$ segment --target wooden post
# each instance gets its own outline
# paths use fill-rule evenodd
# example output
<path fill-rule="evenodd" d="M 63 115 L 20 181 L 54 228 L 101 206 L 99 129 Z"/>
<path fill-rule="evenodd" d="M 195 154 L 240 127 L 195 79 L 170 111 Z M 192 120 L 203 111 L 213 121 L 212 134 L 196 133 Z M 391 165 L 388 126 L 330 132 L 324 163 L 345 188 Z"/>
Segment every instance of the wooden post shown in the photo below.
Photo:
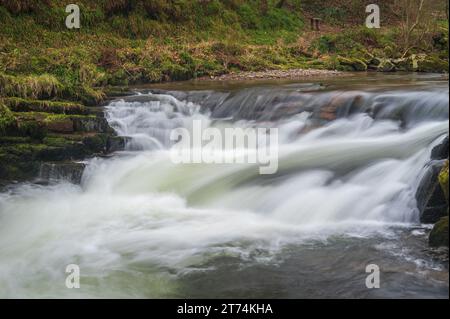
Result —
<path fill-rule="evenodd" d="M 319 18 L 310 18 L 310 22 L 311 30 L 316 31 L 320 31 L 320 23 L 321 19 Z"/>
<path fill-rule="evenodd" d="M 315 29 L 316 31 L 320 31 L 320 23 L 321 19 L 320 18 L 316 18 L 315 21 Z"/>

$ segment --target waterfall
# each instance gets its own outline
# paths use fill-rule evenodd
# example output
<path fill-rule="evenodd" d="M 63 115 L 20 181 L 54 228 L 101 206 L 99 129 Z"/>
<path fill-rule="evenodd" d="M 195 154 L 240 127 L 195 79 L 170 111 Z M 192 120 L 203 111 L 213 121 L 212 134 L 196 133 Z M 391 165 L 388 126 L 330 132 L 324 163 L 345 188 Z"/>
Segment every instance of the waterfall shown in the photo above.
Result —
<path fill-rule="evenodd" d="M 94 158 L 87 165 L 80 186 L 65 182 L 50 186 L 24 185 L 0 195 L 0 296 L 51 296 L 69 294 L 63 287 L 63 264 L 79 263 L 89 286 L 80 295 L 95 297 L 101 296 L 102 289 L 109 288 L 109 296 L 161 296 L 167 290 L 176 289 L 174 282 L 158 273 L 162 269 L 169 269 L 180 275 L 200 262 L 218 255 L 248 256 L 260 249 L 275 253 L 290 245 L 342 235 L 366 238 L 373 236 L 392 236 L 391 227 L 408 228 L 419 224 L 415 193 L 419 177 L 430 156 L 431 149 L 448 131 L 448 89 L 431 90 L 405 90 L 362 91 L 323 90 L 315 86 L 297 87 L 288 86 L 279 88 L 252 88 L 231 92 L 149 92 L 111 102 L 106 108 L 107 120 L 119 135 L 128 137 L 126 150 L 109 159 Z M 170 151 L 175 142 L 169 139 L 171 130 L 178 127 L 190 128 L 194 119 L 201 119 L 206 127 L 254 127 L 262 124 L 280 129 L 279 170 L 275 175 L 259 175 L 256 164 L 173 164 L 170 159 Z M 322 119 L 320 113 L 331 108 L 334 118 Z M 134 290 L 122 283 L 128 280 L 134 283 Z M 140 280 L 139 273 L 148 274 Z"/>

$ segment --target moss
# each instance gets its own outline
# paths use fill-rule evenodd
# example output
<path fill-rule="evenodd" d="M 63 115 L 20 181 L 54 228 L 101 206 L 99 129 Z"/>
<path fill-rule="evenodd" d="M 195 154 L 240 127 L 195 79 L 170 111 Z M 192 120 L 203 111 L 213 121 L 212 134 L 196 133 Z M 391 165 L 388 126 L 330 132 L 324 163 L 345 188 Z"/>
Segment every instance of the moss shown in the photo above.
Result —
<path fill-rule="evenodd" d="M 339 56 L 338 55 L 337 61 L 339 65 L 337 69 L 343 68 L 344 70 L 353 71 L 366 71 L 367 69 L 367 64 L 363 61 L 359 59 L 355 58 L 347 58 Z"/>
<path fill-rule="evenodd" d="M 449 246 L 449 230 L 448 226 L 449 218 L 448 216 L 441 218 L 434 226 L 429 236 L 429 245 L 432 247 Z"/>
<path fill-rule="evenodd" d="M 442 189 L 448 204 L 449 198 L 449 160 L 447 160 L 444 165 L 444 166 L 441 170 L 438 177 L 439 183 Z"/>
<path fill-rule="evenodd" d="M 97 134 L 93 135 L 87 136 L 83 139 L 83 144 L 91 151 L 95 153 L 98 153 L 106 151 L 107 144 L 108 140 L 108 135 L 106 134 Z"/>
<path fill-rule="evenodd" d="M 79 103 L 54 101 L 38 100 L 19 98 L 5 98 L 4 102 L 12 111 L 19 112 L 42 112 L 64 114 L 88 114 L 89 110 L 85 107 Z"/>
<path fill-rule="evenodd" d="M 15 126 L 16 119 L 11 111 L 6 105 L 2 104 L 2 102 L 0 99 L 0 136 L 6 135 L 8 131 L 9 131 L 11 127 Z"/>
<path fill-rule="evenodd" d="M 420 72 L 427 72 L 444 73 L 448 73 L 449 69 L 449 65 L 448 60 L 444 60 L 435 55 L 431 55 L 433 56 L 428 56 L 424 59 L 417 62 L 418 66 L 417 70 Z"/>
<path fill-rule="evenodd" d="M 47 132 L 47 128 L 42 122 L 36 121 L 30 120 L 32 121 L 20 121 L 18 122 L 17 131 L 18 135 L 31 137 L 32 139 L 41 140 L 46 136 Z"/>

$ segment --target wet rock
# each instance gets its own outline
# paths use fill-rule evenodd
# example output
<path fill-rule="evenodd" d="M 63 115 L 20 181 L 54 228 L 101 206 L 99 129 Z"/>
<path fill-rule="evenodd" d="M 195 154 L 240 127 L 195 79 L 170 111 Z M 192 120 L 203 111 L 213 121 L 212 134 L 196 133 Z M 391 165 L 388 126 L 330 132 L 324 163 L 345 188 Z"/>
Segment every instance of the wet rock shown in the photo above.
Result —
<path fill-rule="evenodd" d="M 432 161 L 430 164 L 419 185 L 416 195 L 417 204 L 420 214 L 420 221 L 423 223 L 433 223 L 438 221 L 443 216 L 447 215 L 448 206 L 443 189 L 442 189 L 438 179 L 439 174 L 444 166 L 445 162 L 443 161 Z"/>
<path fill-rule="evenodd" d="M 377 71 L 382 72 L 390 72 L 395 71 L 395 64 L 389 59 L 382 59 L 380 62 L 380 63 L 377 68 Z"/>
<path fill-rule="evenodd" d="M 377 70 L 377 69 L 380 64 L 382 60 L 381 59 L 376 57 L 372 57 L 369 62 L 368 65 L 368 69 L 373 70 Z"/>
<path fill-rule="evenodd" d="M 437 145 L 432 149 L 431 154 L 431 159 L 436 160 L 440 160 L 445 159 L 449 157 L 449 136 L 448 136 L 438 145 Z"/>
<path fill-rule="evenodd" d="M 339 56 L 337 60 L 341 66 L 347 67 L 346 70 L 353 71 L 366 71 L 368 67 L 367 68 L 367 64 L 363 61 L 359 59 L 355 58 L 346 58 Z"/>
<path fill-rule="evenodd" d="M 82 175 L 86 165 L 80 162 L 67 162 L 59 163 L 43 163 L 40 168 L 39 179 L 44 181 L 59 180 L 65 180 L 77 184 L 81 182 Z"/>
<path fill-rule="evenodd" d="M 112 152 L 121 151 L 125 149 L 127 138 L 118 136 L 110 136 L 108 139 L 106 147 L 107 148 L 107 152 Z"/>
<path fill-rule="evenodd" d="M 447 160 L 444 165 L 444 166 L 441 170 L 438 177 L 438 180 L 442 190 L 443 190 L 444 195 L 447 202 L 447 209 L 448 211 L 449 191 L 449 161 Z"/>
<path fill-rule="evenodd" d="M 448 216 L 441 218 L 434 226 L 429 236 L 429 245 L 432 247 L 440 247 L 444 246 L 448 247 L 449 245 L 449 230 L 448 226 L 449 218 Z"/>

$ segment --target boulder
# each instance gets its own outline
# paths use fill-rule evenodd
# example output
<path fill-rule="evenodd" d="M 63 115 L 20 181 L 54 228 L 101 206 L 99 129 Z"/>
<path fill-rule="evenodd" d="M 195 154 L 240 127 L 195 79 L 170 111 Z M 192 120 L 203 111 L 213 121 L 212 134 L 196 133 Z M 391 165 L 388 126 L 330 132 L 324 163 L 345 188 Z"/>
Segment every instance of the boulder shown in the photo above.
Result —
<path fill-rule="evenodd" d="M 390 72 L 395 71 L 395 64 L 389 59 L 382 59 L 380 62 L 380 63 L 377 68 L 377 71 L 384 72 Z"/>
<path fill-rule="evenodd" d="M 447 137 L 439 144 L 434 147 L 431 152 L 431 159 L 436 160 L 440 160 L 445 159 L 449 157 L 449 137 L 447 134 Z"/>
<path fill-rule="evenodd" d="M 442 217 L 447 215 L 448 210 L 448 206 L 443 189 L 441 187 L 438 177 L 445 164 L 445 161 L 432 161 L 429 166 L 420 183 L 416 193 L 417 206 L 420 213 L 420 221 L 423 223 L 435 223 Z"/>
<path fill-rule="evenodd" d="M 447 206 L 448 205 L 449 197 L 449 161 L 447 160 L 444 165 L 439 174 L 438 179 L 439 183 L 444 194 L 444 196 L 447 202 Z"/>
<path fill-rule="evenodd" d="M 39 179 L 44 181 L 59 180 L 66 180 L 72 183 L 79 184 L 81 181 L 82 175 L 85 168 L 86 164 L 79 162 L 48 162 L 41 164 L 39 175 Z"/>
<path fill-rule="evenodd" d="M 380 64 L 382 60 L 380 58 L 375 57 L 371 58 L 371 59 L 368 64 L 368 69 L 373 70 L 377 70 L 377 69 Z"/>
<path fill-rule="evenodd" d="M 449 68 L 449 64 L 448 61 L 439 58 L 439 57 L 432 55 L 434 56 L 427 56 L 424 58 L 417 61 L 417 71 L 421 72 L 442 73 L 448 73 Z"/>
<path fill-rule="evenodd" d="M 337 60 L 342 67 L 343 65 L 345 69 L 352 71 L 366 71 L 367 69 L 367 64 L 363 61 L 361 59 L 353 58 L 347 58 L 339 56 L 338 56 Z"/>
<path fill-rule="evenodd" d="M 442 218 L 434 225 L 434 226 L 429 236 L 429 245 L 432 247 L 440 247 L 444 246 L 448 247 L 449 245 L 449 230 L 448 226 L 449 218 L 450 217 L 446 216 Z"/>

